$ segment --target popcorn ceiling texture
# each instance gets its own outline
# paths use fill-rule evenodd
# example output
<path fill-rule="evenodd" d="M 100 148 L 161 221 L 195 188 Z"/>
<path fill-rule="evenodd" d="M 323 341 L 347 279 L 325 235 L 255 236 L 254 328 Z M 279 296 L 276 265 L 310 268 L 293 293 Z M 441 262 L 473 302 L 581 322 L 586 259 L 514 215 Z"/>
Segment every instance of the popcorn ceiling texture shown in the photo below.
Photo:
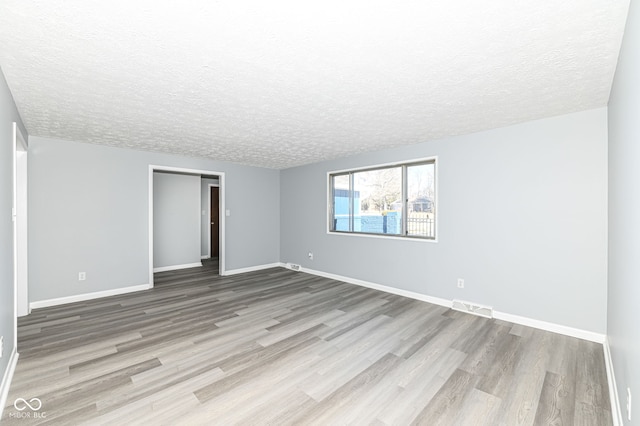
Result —
<path fill-rule="evenodd" d="M 68 0 L 64 1 L 4 0 L 0 4 L 0 64 L 30 135 L 208 158 L 271 168 L 285 168 L 394 146 L 407 145 L 607 105 L 629 1 L 608 0 L 442 1 L 230 1 Z"/>

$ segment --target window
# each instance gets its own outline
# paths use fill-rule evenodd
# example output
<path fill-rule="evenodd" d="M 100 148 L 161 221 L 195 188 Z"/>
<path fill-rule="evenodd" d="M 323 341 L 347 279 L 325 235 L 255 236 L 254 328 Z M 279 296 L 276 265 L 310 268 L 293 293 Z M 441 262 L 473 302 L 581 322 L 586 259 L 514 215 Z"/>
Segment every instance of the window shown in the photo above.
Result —
<path fill-rule="evenodd" d="M 330 232 L 381 235 L 430 239 L 435 239 L 436 201 L 435 185 L 436 169 L 435 159 L 348 171 L 329 173 L 329 228 Z"/>

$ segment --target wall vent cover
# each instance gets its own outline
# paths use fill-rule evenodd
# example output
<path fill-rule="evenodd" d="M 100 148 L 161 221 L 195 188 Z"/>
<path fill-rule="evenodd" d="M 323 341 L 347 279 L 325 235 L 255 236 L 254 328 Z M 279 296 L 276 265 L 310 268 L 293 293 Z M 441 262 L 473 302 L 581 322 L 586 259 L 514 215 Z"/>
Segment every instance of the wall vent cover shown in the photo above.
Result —
<path fill-rule="evenodd" d="M 296 271 L 300 271 L 301 270 L 301 266 L 297 264 L 295 264 L 289 263 L 288 265 L 289 269 Z"/>
<path fill-rule="evenodd" d="M 458 300 L 453 300 L 452 309 L 480 316 L 489 318 L 493 318 L 493 308 L 488 306 L 481 305 L 470 302 Z"/>

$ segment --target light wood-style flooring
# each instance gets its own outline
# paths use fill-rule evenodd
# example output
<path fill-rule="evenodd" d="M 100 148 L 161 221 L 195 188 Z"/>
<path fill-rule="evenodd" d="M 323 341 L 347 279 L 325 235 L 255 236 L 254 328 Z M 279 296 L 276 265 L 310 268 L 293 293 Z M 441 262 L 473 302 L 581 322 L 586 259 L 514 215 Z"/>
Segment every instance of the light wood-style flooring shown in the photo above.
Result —
<path fill-rule="evenodd" d="M 156 286 L 153 290 L 37 310 L 19 321 L 19 360 L 2 419 L 2 425 L 60 424 L 117 425 L 230 425 L 234 424 L 315 425 L 610 425 L 611 415 L 602 345 L 492 319 L 482 318 L 387 293 L 280 268 L 219 278 L 216 261 L 199 268 L 155 274 Z M 39 398 L 43 406 L 36 413 L 20 402 L 14 407 L 17 398 Z"/>

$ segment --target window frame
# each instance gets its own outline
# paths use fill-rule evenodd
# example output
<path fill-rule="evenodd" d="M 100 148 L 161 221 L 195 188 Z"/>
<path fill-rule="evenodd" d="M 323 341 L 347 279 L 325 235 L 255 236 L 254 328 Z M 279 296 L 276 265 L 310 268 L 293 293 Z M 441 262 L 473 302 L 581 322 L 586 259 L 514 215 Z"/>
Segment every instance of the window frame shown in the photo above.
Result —
<path fill-rule="evenodd" d="M 327 216 L 326 224 L 327 228 L 327 234 L 332 235 L 338 235 L 362 237 L 378 238 L 428 242 L 438 242 L 439 232 L 439 201 L 438 156 L 429 157 L 374 165 L 347 169 L 337 170 L 327 172 L 326 184 L 327 186 L 327 204 L 326 208 Z M 350 231 L 340 231 L 331 229 L 334 218 L 333 182 L 332 178 L 336 176 L 349 176 L 350 188 L 353 188 L 354 183 L 353 181 L 355 173 L 386 169 L 395 167 L 401 167 L 401 198 L 403 202 L 402 213 L 402 234 L 390 234 Z M 417 235 L 407 235 L 408 201 L 408 183 L 407 168 L 413 166 L 418 166 L 423 164 L 433 164 L 434 170 L 434 201 L 434 236 L 430 237 Z M 353 230 L 354 213 L 353 215 L 354 207 L 352 202 L 349 203 L 349 220 L 350 224 L 349 228 Z"/>

